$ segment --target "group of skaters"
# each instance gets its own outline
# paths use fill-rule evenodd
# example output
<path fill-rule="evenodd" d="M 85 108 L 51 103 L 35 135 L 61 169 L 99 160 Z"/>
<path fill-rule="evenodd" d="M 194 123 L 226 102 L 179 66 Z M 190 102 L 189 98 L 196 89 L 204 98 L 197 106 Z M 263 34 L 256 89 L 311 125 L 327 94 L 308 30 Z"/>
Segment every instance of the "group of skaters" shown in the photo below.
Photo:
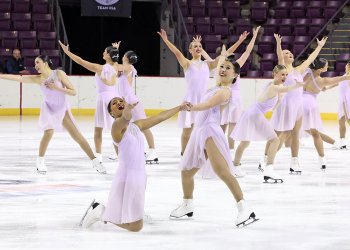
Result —
<path fill-rule="evenodd" d="M 236 61 L 232 53 L 248 38 L 249 32 L 244 32 L 239 38 L 237 42 L 227 49 L 223 46 L 221 53 L 217 58 L 211 59 L 201 46 L 201 37 L 195 37 L 188 47 L 192 59 L 187 59 L 178 48 L 169 41 L 164 29 L 157 33 L 174 54 L 184 71 L 187 87 L 184 99 L 178 106 L 147 118 L 142 105 L 132 89 L 132 83 L 137 71 L 133 66 L 137 61 L 137 54 L 132 51 L 126 51 L 119 65 L 119 41 L 104 49 L 103 58 L 106 63 L 102 65 L 89 62 L 69 51 L 68 45 L 60 44 L 64 52 L 75 62 L 95 73 L 97 96 L 94 133 L 95 153 L 77 128 L 65 95 L 76 95 L 75 89 L 64 72 L 60 70 L 51 70 L 51 60 L 45 56 L 38 56 L 35 60 L 35 67 L 39 74 L 34 76 L 0 75 L 0 78 L 25 83 L 35 83 L 39 85 L 44 96 L 39 119 L 39 126 L 44 132 L 39 148 L 39 154 L 36 167 L 39 173 L 46 173 L 47 169 L 44 160 L 45 153 L 54 131 L 66 129 L 91 160 L 94 168 L 103 175 L 107 171 L 102 164 L 102 129 L 110 130 L 118 157 L 119 165 L 113 179 L 107 204 L 103 205 L 93 201 L 80 222 L 85 229 L 99 221 L 108 222 L 130 231 L 140 231 L 143 226 L 146 182 L 144 136 L 150 149 L 146 160 L 157 161 L 158 157 L 154 148 L 154 140 L 150 128 L 178 113 L 178 125 L 182 128 L 181 141 L 181 159 L 180 163 L 183 194 L 183 203 L 170 213 L 170 218 L 192 217 L 194 210 L 193 198 L 194 186 L 194 175 L 209 164 L 211 169 L 226 185 L 236 201 L 238 211 L 235 226 L 247 225 L 258 220 L 254 212 L 244 199 L 243 193 L 236 178 L 246 176 L 241 161 L 244 152 L 251 141 L 266 141 L 264 158 L 258 165 L 266 182 L 279 183 L 284 181 L 274 170 L 274 161 L 276 154 L 286 140 L 290 139 L 291 157 L 290 172 L 301 174 L 302 170 L 298 160 L 300 130 L 306 131 L 312 136 L 319 158 L 320 167 L 325 170 L 326 164 L 324 154 L 323 141 L 336 145 L 334 140 L 321 132 L 322 126 L 316 97 L 320 92 L 340 84 L 342 89 L 339 110 L 342 138 L 345 138 L 345 122 L 348 121 L 350 105 L 349 83 L 350 77 L 350 64 L 346 64 L 346 75 L 337 77 L 321 77 L 321 73 L 326 72 L 328 65 L 327 60 L 317 57 L 327 40 L 327 36 L 317 41 L 317 47 L 301 65 L 293 67 L 294 55 L 288 50 L 281 50 L 282 37 L 275 33 L 278 63 L 273 70 L 273 80 L 266 83 L 255 104 L 243 111 L 240 89 L 240 70 L 246 62 L 253 49 L 260 27 L 253 29 L 251 39 L 242 55 Z M 216 86 L 208 89 L 210 72 L 216 68 Z M 271 122 L 265 118 L 265 113 L 274 110 Z M 233 152 L 235 140 L 241 142 Z"/>

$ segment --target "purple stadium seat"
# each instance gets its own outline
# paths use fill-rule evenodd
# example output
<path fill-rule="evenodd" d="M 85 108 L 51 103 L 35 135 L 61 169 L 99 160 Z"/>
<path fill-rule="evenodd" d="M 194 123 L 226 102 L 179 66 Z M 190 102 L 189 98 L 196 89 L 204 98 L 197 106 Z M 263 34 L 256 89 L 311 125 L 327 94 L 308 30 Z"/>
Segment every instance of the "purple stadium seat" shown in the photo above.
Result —
<path fill-rule="evenodd" d="M 224 6 L 225 4 L 226 18 L 227 16 L 229 20 L 232 21 L 240 18 L 241 16 L 240 2 L 238 1 L 225 1 L 225 2 Z"/>
<path fill-rule="evenodd" d="M 294 0 L 293 5 L 290 11 L 290 17 L 295 18 L 300 18 L 305 17 L 306 8 L 307 6 L 307 2 L 303 1 L 295 1 Z"/>
<path fill-rule="evenodd" d="M 34 29 L 38 31 L 51 31 L 52 25 L 52 18 L 51 14 L 47 14 L 36 13 L 32 14 L 32 20 Z"/>
<path fill-rule="evenodd" d="M 284 1 L 280 2 L 276 5 L 275 10 L 274 18 L 288 18 L 289 16 L 289 12 L 291 8 L 292 4 L 292 2 L 290 1 Z"/>
<path fill-rule="evenodd" d="M 262 71 L 271 71 L 273 68 L 277 63 L 277 57 L 275 53 L 265 53 L 264 55 L 263 53 L 263 57 L 260 61 L 260 67 Z"/>
<path fill-rule="evenodd" d="M 345 67 L 345 66 L 350 60 L 350 54 L 340 54 L 336 57 L 336 61 L 335 68 L 337 72 L 341 72 L 344 71 Z"/>
<path fill-rule="evenodd" d="M 251 7 L 251 19 L 256 22 L 265 22 L 267 19 L 268 9 L 269 5 L 268 2 L 255 2 Z"/>
<path fill-rule="evenodd" d="M 49 56 L 52 61 L 54 68 L 55 68 L 59 66 L 59 50 L 57 49 L 53 50 L 41 50 L 41 55 L 45 55 Z"/>
<path fill-rule="evenodd" d="M 291 18 L 286 18 L 281 20 L 279 29 L 278 33 L 283 36 L 289 36 L 293 34 L 293 28 L 295 24 L 296 20 Z"/>
<path fill-rule="evenodd" d="M 281 20 L 283 19 L 268 19 L 265 25 L 263 26 L 264 30 L 264 35 L 270 36 L 271 34 L 273 37 L 274 33 L 277 33 L 278 28 L 281 23 Z"/>
<path fill-rule="evenodd" d="M 220 17 L 224 16 L 223 6 L 223 2 L 219 0 L 211 0 L 206 2 L 206 5 L 208 16 L 213 17 Z"/>
<path fill-rule="evenodd" d="M 251 32 L 252 28 L 252 24 L 250 20 L 251 19 L 246 18 L 244 19 L 237 19 L 235 23 L 236 28 L 235 33 L 236 34 L 241 34 L 245 31 Z"/>
<path fill-rule="evenodd" d="M 228 48 L 238 41 L 239 37 L 239 35 L 232 35 L 228 36 L 228 38 L 227 43 L 228 41 L 228 43 L 226 47 Z M 246 46 L 243 42 L 235 51 L 234 53 L 242 53 L 245 51 L 246 47 Z"/>
<path fill-rule="evenodd" d="M 240 0 L 240 4 L 242 5 L 249 4 L 249 0 Z"/>
<path fill-rule="evenodd" d="M 304 49 L 309 42 L 311 41 L 311 37 L 309 36 L 296 36 L 294 39 L 294 43 L 292 47 L 292 53 L 293 53 L 295 57 L 299 55 Z"/>
<path fill-rule="evenodd" d="M 211 33 L 211 26 L 210 17 L 198 17 L 195 19 L 196 23 L 196 32 L 203 35 Z"/>
<path fill-rule="evenodd" d="M 37 35 L 36 31 L 19 31 L 18 34 L 19 39 L 20 43 L 20 47 L 23 49 L 32 49 L 37 47 Z"/>
<path fill-rule="evenodd" d="M 266 78 L 273 78 L 272 75 L 272 71 L 263 71 L 263 77 Z"/>
<path fill-rule="evenodd" d="M 221 18 L 213 17 L 215 18 L 211 18 L 211 22 L 213 27 L 213 30 L 215 34 L 228 35 L 229 33 L 229 27 L 228 18 L 223 17 Z"/>
<path fill-rule="evenodd" d="M 203 38 L 204 42 L 205 50 L 210 53 L 214 53 L 216 51 L 217 47 L 221 47 L 222 44 L 221 39 L 221 35 L 205 35 Z"/>
<path fill-rule="evenodd" d="M 11 13 L 7 12 L 5 13 L 0 13 L 0 31 L 9 30 L 11 29 Z"/>
<path fill-rule="evenodd" d="M 254 78 L 258 78 L 262 76 L 262 72 L 258 70 L 249 70 L 248 69 L 247 74 L 246 76 L 249 77 Z"/>
<path fill-rule="evenodd" d="M 5 60 L 6 60 L 12 57 L 12 49 L 10 48 L 0 48 L 0 57 Z"/>
<path fill-rule="evenodd" d="M 274 52 L 275 48 L 275 40 L 274 36 L 262 36 L 259 42 L 258 43 L 258 52 L 261 56 L 262 55 L 266 53 L 270 53 Z"/>
<path fill-rule="evenodd" d="M 18 13 L 26 13 L 30 12 L 30 0 L 12 0 L 12 4 L 13 6 L 12 11 Z"/>
<path fill-rule="evenodd" d="M 27 31 L 31 30 L 31 13 L 12 13 L 11 19 L 12 19 L 14 29 L 20 31 Z"/>
<path fill-rule="evenodd" d="M 11 0 L 1 0 L 0 3 L 0 12 L 2 13 L 7 12 L 11 12 Z"/>
<path fill-rule="evenodd" d="M 33 13 L 41 13 L 45 14 L 49 13 L 49 4 L 48 0 L 31 0 L 32 12 Z"/>
<path fill-rule="evenodd" d="M 307 16 L 310 18 L 321 18 L 323 15 L 323 6 L 325 5 L 325 1 L 310 1 L 308 6 L 307 9 Z"/>
<path fill-rule="evenodd" d="M 282 39 L 282 49 L 286 49 L 291 50 L 292 46 L 295 46 L 293 45 L 294 41 L 294 36 L 283 36 Z"/>
<path fill-rule="evenodd" d="M 184 23 L 186 27 L 188 33 L 195 33 L 195 27 L 193 19 L 193 17 L 184 17 Z M 185 33 L 184 30 L 183 33 Z"/>
<path fill-rule="evenodd" d="M 38 33 L 39 47 L 42 49 L 55 49 L 56 47 L 56 42 L 57 38 L 56 36 L 56 32 L 40 32 Z"/>
<path fill-rule="evenodd" d="M 188 5 L 188 1 L 186 0 L 180 0 L 178 1 L 181 12 L 183 16 L 189 16 L 190 14 Z"/>
<path fill-rule="evenodd" d="M 2 47 L 9 48 L 13 49 L 18 47 L 18 32 L 16 31 L 2 31 L 0 34 L 0 39 L 2 40 L 1 45 Z"/>
<path fill-rule="evenodd" d="M 24 59 L 24 64 L 29 67 L 34 67 L 35 63 L 34 62 L 35 58 L 40 55 L 40 53 L 39 49 L 22 49 L 22 51 L 21 53 Z"/>
<path fill-rule="evenodd" d="M 308 35 L 308 27 L 311 21 L 309 20 L 311 19 L 303 18 L 299 18 L 298 20 L 297 18 L 296 24 L 294 28 L 294 35 Z"/>
<path fill-rule="evenodd" d="M 327 1 L 327 2 L 324 12 L 324 17 L 328 19 L 330 19 L 336 12 L 341 6 L 342 5 L 344 1 Z M 340 14 L 341 16 L 341 11 Z"/>
<path fill-rule="evenodd" d="M 328 72 L 325 72 L 321 74 L 323 78 L 324 77 L 334 77 L 338 76 L 338 72 L 330 71 L 326 71 Z"/>
<path fill-rule="evenodd" d="M 204 17 L 206 16 L 205 7 L 205 1 L 203 0 L 193 0 L 189 1 L 190 8 L 190 12 L 193 17 Z"/>
<path fill-rule="evenodd" d="M 322 28 L 325 25 L 326 21 L 326 20 L 322 18 L 314 18 L 311 20 L 311 24 L 309 24 L 309 35 L 311 36 L 315 36 Z"/>

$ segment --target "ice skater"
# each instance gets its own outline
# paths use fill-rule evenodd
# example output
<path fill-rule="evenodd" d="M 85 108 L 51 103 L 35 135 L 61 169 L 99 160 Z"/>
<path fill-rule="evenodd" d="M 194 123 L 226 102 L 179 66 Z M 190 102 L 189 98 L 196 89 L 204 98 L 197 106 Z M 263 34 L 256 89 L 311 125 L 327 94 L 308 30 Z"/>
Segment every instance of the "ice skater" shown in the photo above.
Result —
<path fill-rule="evenodd" d="M 39 154 L 36 163 L 36 169 L 41 174 L 46 174 L 47 170 L 45 162 L 45 154 L 49 144 L 55 131 L 62 131 L 67 130 L 70 135 L 80 146 L 92 162 L 93 167 L 100 173 L 107 173 L 104 167 L 95 156 L 90 146 L 87 141 L 80 132 L 77 127 L 71 112 L 69 103 L 66 96 L 67 95 L 75 96 L 76 92 L 65 72 L 61 70 L 51 70 L 52 62 L 48 56 L 40 55 L 35 60 L 35 69 L 38 71 L 39 75 L 29 75 L 25 76 L 4 74 L 0 74 L 0 78 L 24 83 L 33 83 L 39 85 L 44 97 L 44 100 L 41 106 L 39 121 L 39 127 L 44 133 L 39 146 Z"/>
<path fill-rule="evenodd" d="M 323 58 L 316 58 L 311 64 L 309 69 L 306 70 L 304 74 L 304 78 L 303 107 L 303 120 L 302 129 L 310 133 L 313 138 L 314 144 L 316 149 L 319 156 L 319 165 L 321 169 L 326 169 L 326 160 L 324 156 L 324 152 L 323 141 L 319 131 L 322 131 L 322 122 L 318 108 L 317 97 L 324 87 L 325 88 L 338 84 L 342 81 L 347 81 L 348 87 L 349 85 L 350 75 L 341 76 L 335 77 L 320 77 L 321 73 L 326 72 L 328 67 L 328 61 Z"/>
<path fill-rule="evenodd" d="M 234 140 L 241 141 L 235 153 L 234 163 L 235 173 L 237 177 L 242 177 L 247 174 L 241 169 L 241 159 L 244 151 L 249 145 L 251 141 L 267 141 L 267 163 L 266 167 L 262 169 L 265 182 L 273 181 L 271 182 L 283 182 L 282 178 L 274 171 L 274 159 L 279 146 L 279 139 L 271 124 L 265 117 L 265 113 L 273 109 L 278 102 L 281 94 L 291 91 L 304 85 L 303 82 L 298 82 L 292 85 L 283 86 L 288 74 L 285 65 L 276 65 L 273 70 L 273 81 L 267 85 L 257 99 L 257 103 L 254 104 L 245 111 L 244 111 L 231 135 Z"/>
<path fill-rule="evenodd" d="M 346 149 L 346 144 L 345 140 L 346 132 L 346 121 L 349 125 L 350 123 L 350 92 L 349 81 L 342 81 L 339 85 L 339 99 L 338 118 L 340 139 L 339 145 L 341 150 L 342 149 Z M 346 64 L 345 69 L 345 74 L 346 76 L 350 75 L 350 61 Z"/>
<path fill-rule="evenodd" d="M 292 157 L 290 165 L 290 170 L 301 173 L 302 169 L 299 164 L 298 158 L 299 148 L 299 133 L 302 125 L 303 107 L 303 88 L 298 88 L 285 94 L 281 101 L 281 104 L 274 110 L 271 121 L 275 130 L 279 136 L 281 145 L 290 133 L 292 137 L 291 144 L 291 155 Z M 324 37 L 320 40 L 317 39 L 317 47 L 302 64 L 296 67 L 293 66 L 294 56 L 289 50 L 282 50 L 281 43 L 283 38 L 279 35 L 275 33 L 276 44 L 276 48 L 278 59 L 278 64 L 286 66 L 287 70 L 288 76 L 285 82 L 285 86 L 293 85 L 297 82 L 302 82 L 303 78 L 302 75 L 309 66 L 315 59 L 327 41 L 327 37 Z M 266 164 L 266 157 L 261 164 Z"/>
<path fill-rule="evenodd" d="M 231 173 L 230 169 L 233 168 L 232 161 L 227 140 L 223 131 L 220 126 L 221 112 L 223 106 L 228 104 L 230 99 L 231 93 L 230 85 L 235 82 L 240 72 L 240 67 L 238 63 L 234 61 L 233 55 L 226 59 L 226 51 L 224 46 L 220 57 L 217 81 L 217 86 L 208 90 L 203 96 L 200 103 L 193 105 L 190 110 L 198 112 L 194 124 L 194 128 L 180 164 L 183 194 L 183 203 L 177 208 L 171 212 L 170 218 L 177 219 L 185 216 L 192 217 L 194 210 L 193 200 L 194 182 L 194 175 L 204 166 L 207 159 L 208 158 L 215 173 L 227 186 L 237 202 L 238 211 L 238 215 L 235 222 L 236 227 L 256 220 L 254 211 L 248 207 L 245 201 L 239 184 L 236 179 Z"/>
<path fill-rule="evenodd" d="M 180 111 L 189 109 L 189 104 L 185 103 L 169 110 L 162 112 L 155 116 L 131 122 L 132 116 L 132 110 L 137 104 L 127 104 L 124 99 L 117 97 L 112 99 L 108 107 L 108 111 L 115 120 L 111 130 L 113 141 L 118 148 L 119 166 L 114 176 L 111 187 L 107 204 L 106 206 L 93 201 L 91 205 L 92 209 L 88 208 L 88 213 L 85 214 L 81 222 L 82 227 L 87 228 L 99 221 L 108 222 L 129 231 L 138 232 L 143 228 L 144 204 L 145 197 L 146 179 L 144 148 L 144 139 L 141 131 L 150 128 L 171 117 Z"/>
<path fill-rule="evenodd" d="M 138 103 L 132 110 L 132 121 L 136 121 L 141 119 L 145 119 L 146 115 L 142 104 L 139 99 L 135 94 L 133 88 L 133 84 L 137 75 L 137 71 L 133 65 L 138 62 L 138 57 L 136 53 L 130 50 L 126 52 L 122 58 L 122 64 L 114 63 L 114 67 L 118 73 L 117 96 L 125 98 L 127 103 Z M 146 155 L 146 163 L 150 164 L 154 163 L 158 163 L 158 155 L 155 149 L 154 137 L 150 129 L 146 129 L 142 131 L 146 139 L 149 149 Z M 115 48 L 119 50 L 120 42 L 117 42 L 112 44 Z"/>
<path fill-rule="evenodd" d="M 107 106 L 109 102 L 113 97 L 117 96 L 116 87 L 117 78 L 117 74 L 113 66 L 114 62 L 118 60 L 119 56 L 119 52 L 117 48 L 110 46 L 105 49 L 102 56 L 105 61 L 103 65 L 87 61 L 76 55 L 70 51 L 68 46 L 59 41 L 59 43 L 64 52 L 75 62 L 90 71 L 95 73 L 96 89 L 97 92 L 96 109 L 94 117 L 95 122 L 94 133 L 94 139 L 96 155 L 101 163 L 102 161 L 102 137 L 103 129 L 110 131 L 113 121 L 113 120 L 107 112 Z"/>

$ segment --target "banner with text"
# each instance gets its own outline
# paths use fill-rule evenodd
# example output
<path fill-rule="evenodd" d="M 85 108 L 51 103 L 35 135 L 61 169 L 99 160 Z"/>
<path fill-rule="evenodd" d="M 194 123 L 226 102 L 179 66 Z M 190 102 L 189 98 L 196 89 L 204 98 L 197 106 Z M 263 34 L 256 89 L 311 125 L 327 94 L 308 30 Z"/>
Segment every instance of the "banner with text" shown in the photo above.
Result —
<path fill-rule="evenodd" d="M 131 12 L 132 0 L 81 0 L 81 15 L 84 16 L 99 16 L 120 17 L 124 17 L 131 18 Z"/>

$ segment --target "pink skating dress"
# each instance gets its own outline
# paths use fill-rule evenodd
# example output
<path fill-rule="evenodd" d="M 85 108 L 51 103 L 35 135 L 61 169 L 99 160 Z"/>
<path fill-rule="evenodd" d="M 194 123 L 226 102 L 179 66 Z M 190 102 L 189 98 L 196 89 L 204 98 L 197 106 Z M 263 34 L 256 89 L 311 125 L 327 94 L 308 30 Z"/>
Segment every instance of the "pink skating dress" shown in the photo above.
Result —
<path fill-rule="evenodd" d="M 350 119 L 350 93 L 349 80 L 345 81 L 343 81 L 339 83 L 339 100 L 338 117 L 339 121 L 346 113 L 346 118 L 349 119 Z M 344 105 L 345 107 L 346 110 L 344 110 Z"/>
<path fill-rule="evenodd" d="M 210 72 L 208 64 L 206 61 L 197 61 L 190 64 L 188 68 L 185 72 L 185 78 L 187 86 L 186 92 L 184 97 L 183 102 L 189 102 L 195 105 L 200 102 L 201 98 L 208 88 Z M 178 126 L 181 128 L 190 128 L 192 124 L 194 124 L 197 112 L 192 112 L 180 111 L 178 115 Z"/>
<path fill-rule="evenodd" d="M 132 71 L 127 75 L 123 74 L 123 73 L 119 76 L 117 86 L 117 93 L 119 97 L 124 97 L 126 102 L 130 104 L 139 103 L 131 110 L 132 116 L 132 120 L 130 121 L 136 121 L 141 119 L 145 119 L 146 117 L 143 105 L 141 103 L 138 98 L 135 94 L 133 89 L 132 88 L 129 83 L 128 78 L 131 74 L 133 80 L 132 81 L 133 83 L 137 74 L 137 73 L 136 69 L 132 66 Z"/>
<path fill-rule="evenodd" d="M 303 114 L 303 91 L 302 87 L 300 87 L 287 93 L 283 97 L 281 103 L 274 111 L 271 120 L 273 127 L 276 131 L 291 131 L 294 127 L 297 121 L 302 118 Z M 288 76 L 284 85 L 286 86 L 293 85 L 298 82 L 303 82 L 303 77 L 298 71 L 294 70 L 288 74 Z"/>
<path fill-rule="evenodd" d="M 104 128 L 110 130 L 114 120 L 108 112 L 107 107 L 111 99 L 117 96 L 116 85 L 110 86 L 103 83 L 102 79 L 110 80 L 116 73 L 112 65 L 106 64 L 102 67 L 101 75 L 95 74 L 96 85 L 97 93 L 97 104 L 94 119 L 95 117 L 95 127 Z"/>
<path fill-rule="evenodd" d="M 108 200 L 105 211 L 103 215 L 103 220 L 116 224 L 121 224 L 134 222 L 143 219 L 146 183 L 145 157 L 144 154 L 144 137 L 138 126 L 131 122 L 130 122 L 127 129 L 124 134 L 122 139 L 119 144 L 115 143 L 118 149 L 119 166 L 113 178 Z"/>
<path fill-rule="evenodd" d="M 317 100 L 318 93 L 312 93 L 304 90 L 303 95 L 303 122 L 302 127 L 304 131 L 307 131 L 311 129 L 315 129 L 319 131 L 322 131 L 322 122 L 318 105 Z M 311 69 L 307 69 L 307 70 L 304 74 L 305 77 L 307 74 L 311 74 L 312 82 L 317 89 L 321 91 L 320 87 L 317 83 L 314 77 Z"/>
<path fill-rule="evenodd" d="M 205 165 L 206 161 L 205 154 L 205 144 L 208 138 L 212 138 L 214 141 L 220 152 L 226 161 L 230 169 L 233 167 L 232 160 L 229 149 L 228 143 L 224 133 L 220 126 L 221 113 L 220 109 L 220 105 L 219 105 L 203 111 L 198 111 L 194 125 L 194 127 L 182 158 L 180 165 L 180 170 L 189 170 L 193 168 L 201 168 Z M 205 102 L 211 98 L 219 89 L 224 87 L 215 87 L 208 90 L 199 103 Z"/>
<path fill-rule="evenodd" d="M 241 80 L 239 75 L 235 83 L 231 85 L 231 96 L 229 104 L 226 106 L 222 112 L 221 119 L 221 125 L 225 125 L 231 123 L 237 123 L 242 113 L 242 101 L 240 87 Z"/>
<path fill-rule="evenodd" d="M 44 84 L 53 82 L 57 86 L 62 87 L 64 86 L 58 78 L 57 74 L 57 70 L 53 70 L 49 77 L 43 82 L 40 86 L 44 99 L 43 104 L 42 102 L 40 113 L 38 125 L 40 130 L 44 131 L 47 130 L 52 129 L 59 132 L 65 131 L 65 130 L 62 124 L 66 113 L 67 112 L 76 127 L 76 124 L 70 109 L 70 106 L 65 93 L 53 89 L 53 90 L 50 89 Z"/>
<path fill-rule="evenodd" d="M 277 135 L 274 130 L 270 122 L 266 119 L 265 114 L 268 111 L 272 110 L 276 104 L 278 100 L 278 95 L 262 102 L 258 102 L 250 107 L 245 111 L 244 111 L 235 127 L 230 136 L 232 139 L 240 141 L 265 141 L 273 139 L 277 137 Z"/>

